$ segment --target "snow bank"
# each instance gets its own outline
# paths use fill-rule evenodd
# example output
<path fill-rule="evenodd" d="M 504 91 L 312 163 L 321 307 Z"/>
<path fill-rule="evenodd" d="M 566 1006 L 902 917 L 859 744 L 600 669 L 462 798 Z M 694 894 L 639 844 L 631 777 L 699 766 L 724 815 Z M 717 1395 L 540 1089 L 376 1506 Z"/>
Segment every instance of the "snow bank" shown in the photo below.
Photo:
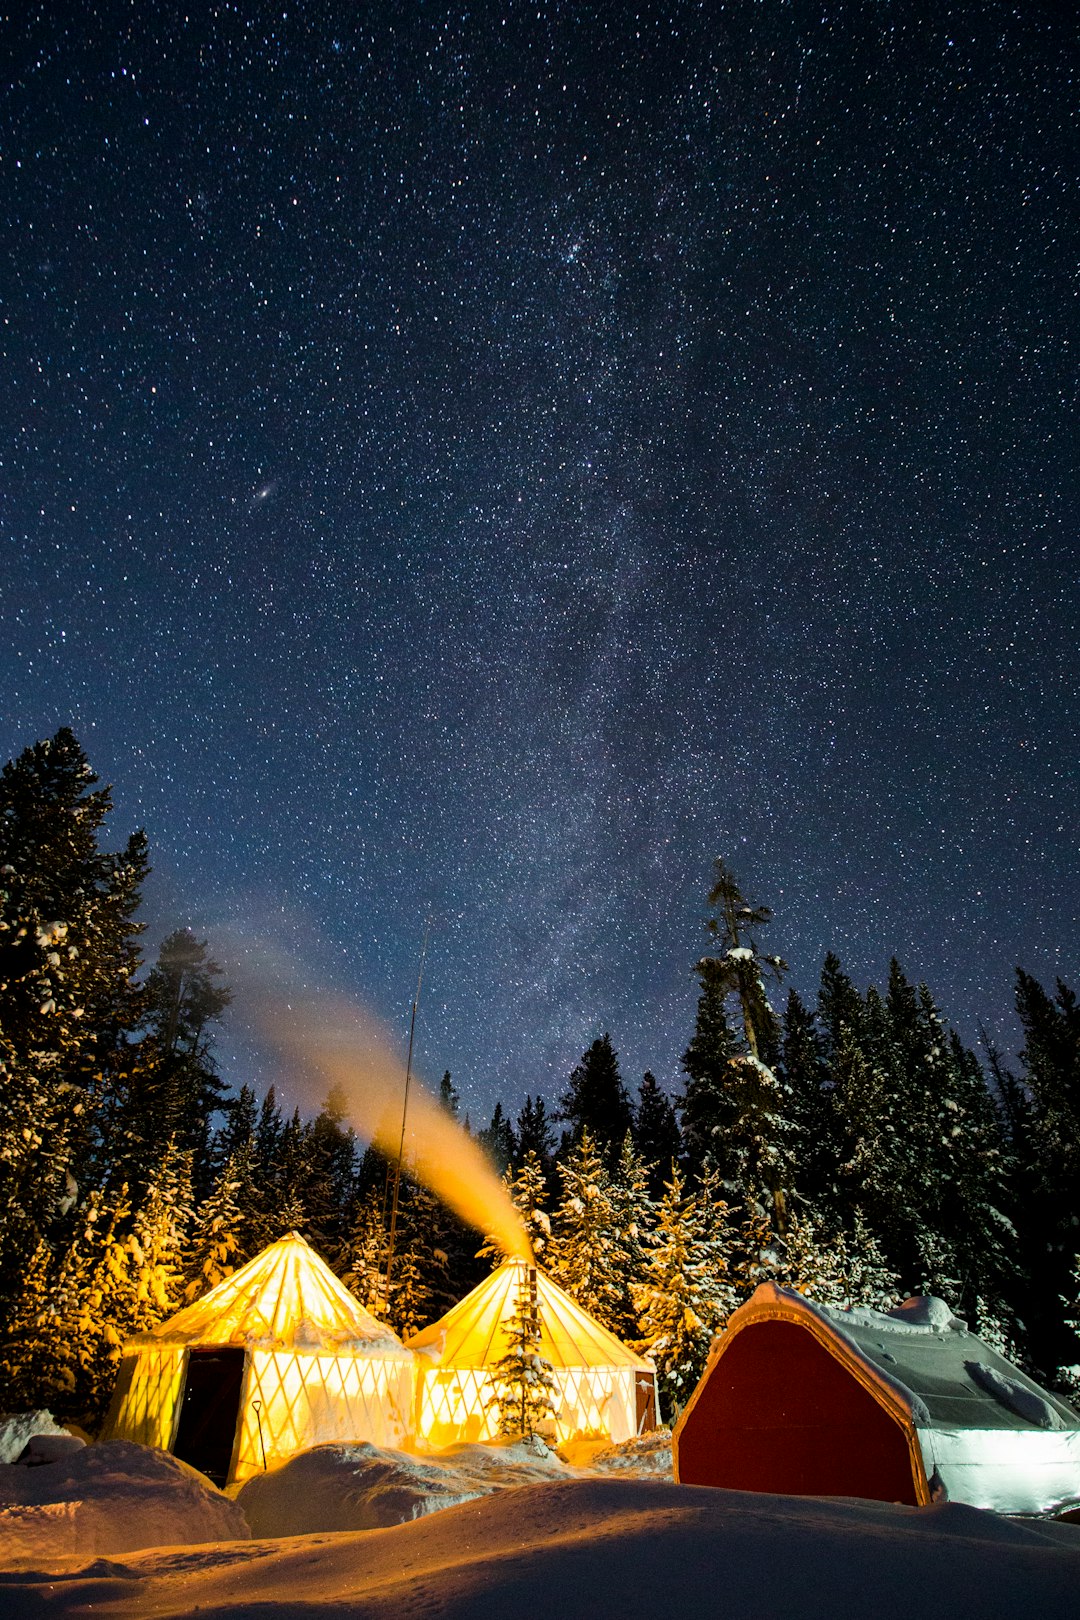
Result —
<path fill-rule="evenodd" d="M 41 1409 L 0 1415 L 0 1464 L 11 1464 L 17 1462 L 32 1437 L 46 1435 L 53 1436 L 68 1435 L 69 1431 L 57 1424 L 48 1410 Z"/>
<path fill-rule="evenodd" d="M 567 1474 L 566 1466 L 541 1442 L 507 1442 L 464 1444 L 420 1456 L 382 1448 L 369 1443 L 323 1445 L 298 1455 L 280 1467 L 246 1482 L 235 1498 L 256 1536 L 274 1538 L 315 1532 L 376 1529 L 402 1524 L 511 1486 L 536 1483 Z"/>
<path fill-rule="evenodd" d="M 151 1547 L 187 1545 L 249 1537 L 250 1533 L 242 1512 L 201 1475 L 168 1454 L 128 1442 L 116 1441 L 65 1451 L 57 1460 L 38 1466 L 0 1464 L 0 1569 L 54 1568 L 66 1561 Z"/>
<path fill-rule="evenodd" d="M 178 1620 L 198 1612 L 201 1620 L 294 1620 L 332 1612 L 376 1620 L 503 1620 L 512 1615 L 557 1615 L 560 1620 L 626 1620 L 627 1615 L 782 1616 L 790 1620 L 907 1620 L 926 1602 L 941 1620 L 1015 1620 L 1019 1614 L 1046 1620 L 1073 1620 L 1080 1609 L 1080 1530 L 1070 1525 L 1017 1523 L 958 1505 L 916 1509 L 877 1503 L 773 1497 L 636 1480 L 589 1478 L 504 1491 L 389 1530 L 129 1555 L 50 1578 L 0 1579 L 0 1610 L 7 1620 L 86 1620 Z"/>
<path fill-rule="evenodd" d="M 670 1430 L 660 1429 L 610 1445 L 593 1453 L 588 1466 L 592 1471 L 626 1477 L 673 1480 L 672 1440 Z"/>

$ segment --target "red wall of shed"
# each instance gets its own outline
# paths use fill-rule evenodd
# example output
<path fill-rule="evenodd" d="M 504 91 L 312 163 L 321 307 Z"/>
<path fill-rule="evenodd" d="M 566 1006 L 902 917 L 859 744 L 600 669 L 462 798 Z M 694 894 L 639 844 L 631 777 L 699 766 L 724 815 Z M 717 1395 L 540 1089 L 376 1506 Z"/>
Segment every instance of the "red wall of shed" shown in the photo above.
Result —
<path fill-rule="evenodd" d="M 773 1320 L 753 1324 L 736 1333 L 718 1360 L 679 1432 L 676 1451 L 680 1482 L 782 1494 L 852 1496 L 915 1504 L 917 1499 L 907 1439 L 902 1428 L 808 1330 L 792 1322 Z"/>

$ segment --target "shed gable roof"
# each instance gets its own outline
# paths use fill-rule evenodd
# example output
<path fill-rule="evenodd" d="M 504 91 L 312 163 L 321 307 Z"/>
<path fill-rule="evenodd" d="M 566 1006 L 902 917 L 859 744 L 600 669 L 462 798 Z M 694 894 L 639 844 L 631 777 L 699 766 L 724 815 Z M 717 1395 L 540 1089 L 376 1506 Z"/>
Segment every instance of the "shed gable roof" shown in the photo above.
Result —
<path fill-rule="evenodd" d="M 1080 1431 L 1080 1417 L 1065 1401 L 1047 1391 L 971 1332 L 942 1301 L 923 1296 L 885 1314 L 861 1305 L 846 1310 L 827 1306 L 772 1283 L 764 1283 L 730 1319 L 726 1331 L 771 1317 L 819 1324 L 819 1336 L 842 1343 L 861 1363 L 869 1380 L 901 1399 L 917 1427 L 1026 1431 Z"/>

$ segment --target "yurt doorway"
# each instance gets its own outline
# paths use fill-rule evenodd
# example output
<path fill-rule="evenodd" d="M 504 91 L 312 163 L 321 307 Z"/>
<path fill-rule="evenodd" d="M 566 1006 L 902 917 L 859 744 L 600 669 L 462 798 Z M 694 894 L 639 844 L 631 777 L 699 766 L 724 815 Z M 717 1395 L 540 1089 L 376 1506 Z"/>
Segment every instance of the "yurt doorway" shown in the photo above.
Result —
<path fill-rule="evenodd" d="M 211 1348 L 190 1350 L 183 1398 L 172 1453 L 201 1472 L 221 1489 L 228 1478 L 242 1391 L 245 1351 L 239 1348 Z"/>
<path fill-rule="evenodd" d="M 635 1378 L 636 1414 L 637 1431 L 638 1435 L 657 1428 L 656 1375 L 651 1372 L 646 1373 L 636 1372 Z"/>

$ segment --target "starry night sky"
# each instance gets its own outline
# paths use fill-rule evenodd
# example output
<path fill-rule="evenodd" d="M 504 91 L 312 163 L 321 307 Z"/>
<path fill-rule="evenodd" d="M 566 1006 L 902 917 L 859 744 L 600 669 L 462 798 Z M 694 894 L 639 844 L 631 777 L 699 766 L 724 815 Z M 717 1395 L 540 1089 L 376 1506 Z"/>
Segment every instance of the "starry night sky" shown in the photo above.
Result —
<path fill-rule="evenodd" d="M 425 916 L 434 917 L 418 1040 L 421 1073 L 452 1071 L 475 1118 L 538 1089 L 553 1098 L 588 1041 L 609 1029 L 632 1086 L 647 1066 L 670 1085 L 690 1032 L 712 857 L 721 853 L 776 920 L 767 938 L 811 994 L 829 947 L 859 982 L 881 981 L 894 951 L 971 1040 L 980 1017 L 1011 1042 L 1012 968 L 1077 979 L 1077 128 L 1080 55 L 1070 6 L 867 3 L 531 4 L 46 4 L 3 22 L 0 109 L 1 755 L 70 724 L 115 795 L 112 841 L 145 825 L 155 866 L 145 909 L 151 943 L 179 924 L 267 936 L 404 1029 Z M 250 1078 L 239 1022 L 225 1044 L 227 1078 Z"/>

